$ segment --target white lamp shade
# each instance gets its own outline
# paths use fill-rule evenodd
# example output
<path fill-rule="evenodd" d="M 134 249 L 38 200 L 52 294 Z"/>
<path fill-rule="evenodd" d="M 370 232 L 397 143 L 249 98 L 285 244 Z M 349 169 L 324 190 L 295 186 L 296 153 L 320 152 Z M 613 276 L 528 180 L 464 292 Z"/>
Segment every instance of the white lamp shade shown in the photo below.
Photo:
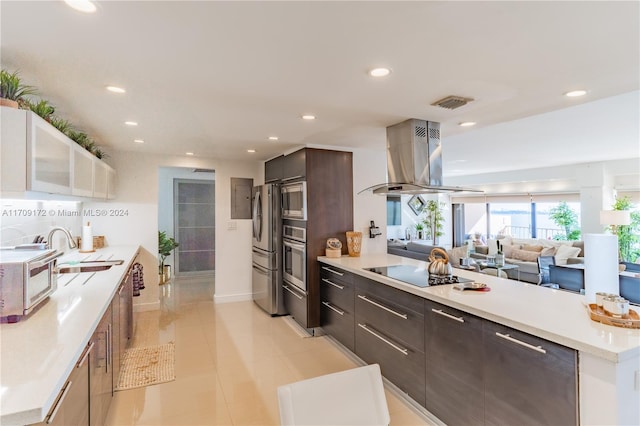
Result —
<path fill-rule="evenodd" d="M 600 223 L 603 225 L 615 225 L 617 226 L 622 225 L 631 225 L 631 220 L 630 211 L 618 210 L 604 210 L 600 212 Z"/>

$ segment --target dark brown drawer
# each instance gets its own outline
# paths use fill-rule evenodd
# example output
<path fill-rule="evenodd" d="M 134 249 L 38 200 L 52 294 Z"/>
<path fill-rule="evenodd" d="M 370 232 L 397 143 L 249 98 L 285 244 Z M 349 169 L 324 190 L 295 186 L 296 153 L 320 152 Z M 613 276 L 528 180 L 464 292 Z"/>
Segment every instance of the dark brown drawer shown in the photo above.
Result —
<path fill-rule="evenodd" d="M 424 343 L 425 331 L 424 315 L 395 302 L 395 295 L 403 302 L 404 292 L 392 288 L 393 292 L 384 292 L 389 298 L 381 298 L 377 292 L 364 291 L 359 285 L 355 294 L 355 301 L 356 321 L 365 322 L 406 345 L 410 346 L 415 350 L 424 352 Z M 423 308 L 424 300 L 418 298 Z"/>
<path fill-rule="evenodd" d="M 342 284 L 323 278 L 320 283 L 322 299 L 328 301 L 337 305 L 344 309 L 346 309 L 352 313 L 354 310 L 354 291 L 353 287 L 345 284 Z"/>
<path fill-rule="evenodd" d="M 323 330 L 341 343 L 351 351 L 355 351 L 355 322 L 353 312 L 345 309 L 326 300 L 321 300 L 321 322 Z"/>
<path fill-rule="evenodd" d="M 353 274 L 341 269 L 334 266 L 323 264 L 321 262 L 320 266 L 321 276 L 321 280 L 325 279 L 334 283 L 351 287 L 353 286 Z"/>
<path fill-rule="evenodd" d="M 355 353 L 368 364 L 378 363 L 384 376 L 421 405 L 425 406 L 425 353 L 414 350 L 382 332 L 371 325 L 360 321 L 356 321 L 355 334 Z"/>
<path fill-rule="evenodd" d="M 285 307 L 291 316 L 304 328 L 308 328 L 308 318 L 307 297 L 303 292 L 293 285 L 285 282 L 283 285 L 283 294 Z"/>
<path fill-rule="evenodd" d="M 375 281 L 359 276 L 355 276 L 356 287 L 358 292 L 361 294 L 364 292 L 373 295 L 378 299 L 384 299 L 398 306 L 402 306 L 404 310 L 411 310 L 421 315 L 424 315 L 424 299 L 420 297 Z"/>

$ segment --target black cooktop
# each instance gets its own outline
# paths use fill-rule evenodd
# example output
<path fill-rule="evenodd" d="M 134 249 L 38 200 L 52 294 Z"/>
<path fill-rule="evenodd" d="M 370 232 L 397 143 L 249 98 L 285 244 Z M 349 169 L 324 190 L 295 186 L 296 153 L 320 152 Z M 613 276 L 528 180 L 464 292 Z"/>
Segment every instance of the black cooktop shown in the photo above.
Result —
<path fill-rule="evenodd" d="M 394 265 L 384 267 L 364 268 L 366 270 L 380 274 L 390 278 L 394 279 L 413 285 L 420 287 L 426 287 L 438 285 L 451 284 L 462 282 L 472 282 L 472 280 L 453 275 L 449 276 L 430 276 L 427 270 L 423 268 L 406 265 Z"/>

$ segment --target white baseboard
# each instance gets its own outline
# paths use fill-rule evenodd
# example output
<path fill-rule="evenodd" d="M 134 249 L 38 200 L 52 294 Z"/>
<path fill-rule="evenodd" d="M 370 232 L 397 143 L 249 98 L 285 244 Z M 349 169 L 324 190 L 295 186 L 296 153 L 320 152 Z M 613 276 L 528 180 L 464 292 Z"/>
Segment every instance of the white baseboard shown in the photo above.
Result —
<path fill-rule="evenodd" d="M 160 308 L 160 303 L 161 302 L 157 301 L 156 302 L 146 303 L 134 304 L 133 307 L 133 311 L 136 312 L 143 312 L 148 311 L 159 310 Z"/>
<path fill-rule="evenodd" d="M 219 303 L 228 303 L 246 301 L 250 301 L 253 299 L 253 295 L 250 293 L 245 294 L 225 295 L 220 295 L 214 294 L 214 303 L 218 304 Z"/>

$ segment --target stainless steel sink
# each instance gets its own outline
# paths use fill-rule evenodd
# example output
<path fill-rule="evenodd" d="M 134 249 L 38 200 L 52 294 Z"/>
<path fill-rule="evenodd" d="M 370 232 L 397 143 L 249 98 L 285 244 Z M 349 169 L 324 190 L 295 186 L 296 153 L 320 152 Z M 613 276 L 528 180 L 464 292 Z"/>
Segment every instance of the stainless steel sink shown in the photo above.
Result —
<path fill-rule="evenodd" d="M 57 274 L 74 273 L 91 272 L 95 272 L 102 271 L 110 269 L 113 265 L 120 265 L 125 261 L 121 260 L 108 260 L 102 261 L 96 260 L 98 261 L 88 261 L 80 262 L 72 264 L 67 264 L 59 265 L 57 269 Z"/>

